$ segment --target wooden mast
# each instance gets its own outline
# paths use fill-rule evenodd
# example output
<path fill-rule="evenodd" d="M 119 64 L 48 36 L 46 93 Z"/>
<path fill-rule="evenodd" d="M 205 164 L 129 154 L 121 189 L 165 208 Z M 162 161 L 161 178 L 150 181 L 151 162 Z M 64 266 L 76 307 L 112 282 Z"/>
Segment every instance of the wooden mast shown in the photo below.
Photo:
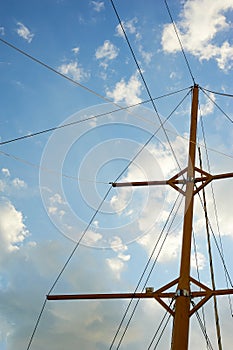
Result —
<path fill-rule="evenodd" d="M 188 349 L 188 343 L 190 311 L 190 262 L 191 252 L 192 230 L 193 214 L 194 192 L 195 165 L 196 145 L 197 116 L 198 108 L 198 87 L 196 84 L 193 89 L 190 132 L 189 147 L 189 155 L 187 173 L 187 181 L 185 195 L 185 207 L 183 227 L 183 237 L 180 267 L 180 273 L 176 300 L 175 305 L 175 311 L 173 331 L 172 342 L 172 350 Z"/>

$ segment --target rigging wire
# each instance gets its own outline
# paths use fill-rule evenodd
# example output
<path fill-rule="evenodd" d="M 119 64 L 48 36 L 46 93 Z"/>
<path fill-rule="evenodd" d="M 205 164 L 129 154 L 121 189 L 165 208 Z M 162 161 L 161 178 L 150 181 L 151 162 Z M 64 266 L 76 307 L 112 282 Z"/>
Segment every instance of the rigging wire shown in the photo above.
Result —
<path fill-rule="evenodd" d="M 27 139 L 35 136 L 53 131 L 67 127 L 78 124 L 98 118 L 104 116 L 121 111 L 125 110 L 151 102 L 151 100 L 146 100 L 129 106 L 125 106 L 125 107 L 120 106 L 120 108 L 107 112 L 103 113 L 93 116 L 85 118 L 81 120 L 79 120 L 64 124 L 53 127 L 28 134 L 15 138 L 7 140 L 0 142 L 0 146 L 20 140 Z M 170 96 L 177 93 L 184 91 L 188 89 L 190 90 L 190 87 L 182 89 L 173 92 L 156 97 L 153 99 L 155 100 Z M 150 121 L 145 118 L 139 117 L 138 115 L 134 114 L 134 116 L 145 121 L 150 122 Z M 114 104 L 113 102 L 110 103 Z"/>
<path fill-rule="evenodd" d="M 42 167 L 39 165 L 28 161 L 19 157 L 13 155 L 7 152 L 1 151 L 0 149 L 0 154 L 1 154 L 22 163 L 38 169 L 41 171 L 43 171 L 51 174 L 51 173 L 55 174 L 60 175 L 60 172 L 50 169 Z M 80 182 L 84 182 L 104 184 L 109 184 L 109 182 L 97 181 L 92 180 L 88 179 L 80 178 L 62 173 L 61 172 L 61 177 L 74 180 Z"/>
<path fill-rule="evenodd" d="M 102 206 L 112 188 L 113 187 L 110 187 L 105 194 L 95 212 L 89 221 L 89 222 L 86 227 L 79 239 L 75 245 L 71 253 L 65 262 L 63 266 L 55 280 L 48 292 L 47 295 L 50 295 L 61 276 L 72 258 L 74 254 L 80 245 L 85 235 L 90 227 L 92 223 Z M 37 329 L 44 310 L 46 305 L 46 299 L 39 314 L 36 324 L 34 328 L 28 345 L 27 350 L 29 350 L 33 340 L 35 333 Z"/>
<path fill-rule="evenodd" d="M 28 345 L 26 349 L 27 350 L 29 350 L 33 341 L 34 337 L 38 327 L 40 321 L 45 308 L 47 302 L 47 298 L 45 298 L 45 299 L 42 306 L 41 310 L 38 317 L 34 328 L 30 338 L 29 341 Z"/>
<path fill-rule="evenodd" d="M 210 350 L 214 350 L 210 340 L 203 324 L 200 316 L 198 312 L 199 311 L 195 311 L 195 314 L 199 323 L 201 330 L 205 338 L 207 345 L 208 343 L 208 347 Z M 191 302 L 191 303 L 194 308 L 196 305 L 192 299 Z"/>
<path fill-rule="evenodd" d="M 227 113 L 225 112 L 224 111 L 209 95 L 205 92 L 205 89 L 201 88 L 201 89 L 203 92 L 213 104 L 217 107 L 230 122 L 233 123 L 233 121 Z"/>
<path fill-rule="evenodd" d="M 83 119 L 83 120 L 76 121 L 52 128 L 32 134 L 23 136 L 19 138 L 6 141 L 0 142 L 0 146 L 1 145 L 15 141 L 21 139 L 37 135 L 46 132 L 66 127 L 79 123 L 92 119 L 106 115 L 117 111 L 120 111 L 122 109 L 117 109 L 117 110 L 100 114 L 98 115 Z M 160 125 L 156 130 L 131 160 L 127 165 L 121 172 L 116 179 L 115 182 L 117 181 L 135 160 L 138 156 L 143 150 L 150 142 L 158 132 L 160 130 L 162 126 Z M 42 168 L 38 165 L 34 164 L 23 159 L 12 155 L 3 151 L 0 151 L 0 154 L 2 154 L 9 157 L 26 164 L 34 167 L 38 167 L 41 170 L 49 172 L 57 173 L 55 170 Z M 179 103 L 176 106 L 168 116 L 163 122 L 163 125 L 167 122 L 184 101 L 190 93 L 191 91 L 189 88 L 189 90 Z M 106 184 L 105 182 L 95 181 L 80 179 L 65 174 L 61 174 L 62 177 L 78 180 L 98 183 L 102 183 Z M 136 105 L 129 106 L 132 107 L 138 105 L 137 103 Z M 184 89 L 180 90 L 178 91 L 184 91 L 182 90 Z M 126 107 L 124 108 L 128 108 L 130 107 Z"/>
<path fill-rule="evenodd" d="M 112 101 L 110 101 L 94 91 L 64 75 L 65 75 L 48 66 L 48 65 L 32 57 L 31 55 L 27 54 L 25 52 L 15 47 L 11 44 L 0 38 L 0 41 L 2 42 L 28 57 L 29 58 L 49 69 L 57 74 L 58 74 L 64 78 L 69 80 L 77 85 L 79 85 L 81 87 L 92 93 L 94 93 L 95 95 L 106 100 L 106 101 L 113 103 Z M 98 212 L 99 211 L 108 194 L 109 194 L 111 188 L 107 192 L 95 213 L 91 219 L 87 227 L 84 231 L 81 237 L 77 243 L 69 258 L 66 262 L 63 269 L 61 271 L 61 273 L 58 276 L 48 294 L 49 295 L 52 291 L 55 286 L 61 275 L 78 247 L 82 239 L 93 221 Z M 29 345 L 27 349 L 29 349 L 31 344 L 34 334 L 36 330 L 46 304 L 46 299 L 42 307 L 42 308 L 34 330 Z M 174 22 L 173 23 L 176 33 L 182 49 L 182 51 L 186 60 L 193 82 L 195 83 L 187 58 L 183 49 L 183 47 L 181 41 L 180 41 Z M 42 132 L 37 133 L 29 135 L 27 137 L 32 137 L 32 136 L 38 135 L 39 133 L 42 133 Z M 46 131 L 43 132 L 48 132 L 49 131 L 55 130 L 53 127 L 52 129 L 48 129 Z M 164 0 L 166 5 L 169 11 L 169 14 L 170 14 L 170 10 L 169 10 L 166 0 Z M 18 139 L 16 139 L 9 142 L 12 142 L 18 140 Z M 148 100 L 148 102 L 153 101 L 153 99 Z M 233 122 L 229 117 L 228 119 L 232 122 Z M 60 128 L 66 125 L 60 126 Z M 219 107 L 217 106 L 227 116 Z M 0 146 L 1 144 L 4 144 L 4 143 L 0 143 Z M 170 15 L 171 19 L 173 18 Z M 57 130 L 59 127 L 56 127 Z M 164 129 L 164 133 L 166 129 Z M 211 349 L 213 349 L 211 345 Z M 140 68 L 139 68 L 139 71 L 140 71 Z M 154 106 L 154 103 L 152 102 Z M 156 107 L 155 109 L 157 111 Z M 19 138 L 19 139 L 22 139 L 22 138 Z M 5 142 L 5 143 L 8 143 L 8 142 Z M 196 314 L 199 314 L 196 312 Z"/>
<path fill-rule="evenodd" d="M 194 232 L 194 230 L 192 231 L 193 233 L 193 239 L 194 253 L 196 265 L 197 273 L 197 275 L 199 283 L 201 282 L 199 269 L 198 258 L 197 251 L 196 240 Z M 203 305 L 201 309 L 202 311 L 203 325 L 206 332 L 206 325 L 205 312 L 204 307 Z M 206 343 L 207 347 L 208 349 L 208 343 Z M 200 289 L 201 291 L 201 286 Z"/>
<path fill-rule="evenodd" d="M 166 318 L 168 313 L 168 311 L 166 310 L 162 319 L 161 320 L 159 325 L 149 345 L 147 350 L 150 350 L 154 342 L 156 337 L 157 337 L 159 331 L 162 326 L 162 325 Z M 174 300 L 174 298 L 173 298 L 168 306 L 170 308 Z M 171 314 L 170 313 L 167 322 L 166 320 L 165 326 L 167 326 L 168 322 L 170 318 Z M 161 338 L 162 337 L 160 337 L 155 346 L 154 348 L 155 350 L 157 346 Z M 161 334 L 163 334 L 164 331 L 166 327 L 165 328 L 164 327 Z"/>
<path fill-rule="evenodd" d="M 195 85 L 195 80 L 189 63 L 187 57 L 185 53 L 184 48 L 179 35 L 177 28 L 172 15 L 170 9 L 166 0 L 164 0 L 165 5 L 169 15 L 171 21 L 177 38 L 183 55 L 188 69 L 190 75 L 194 85 Z"/>
<path fill-rule="evenodd" d="M 136 287 L 134 291 L 134 293 L 136 293 L 142 281 L 145 274 L 154 255 L 159 243 L 162 238 L 162 236 L 168 223 L 181 195 L 181 193 L 179 193 L 173 205 L 164 225 L 156 242 L 144 269 L 141 275 Z M 156 257 L 154 261 L 147 277 L 145 281 L 141 290 L 142 291 L 143 291 L 147 283 L 156 264 L 163 247 L 168 236 L 169 231 L 173 223 L 180 208 L 183 198 L 183 196 L 177 208 L 169 227 L 168 226 L 167 232 L 161 244 Z M 126 309 L 121 321 L 115 334 L 111 344 L 109 350 L 111 350 L 115 342 L 116 338 L 119 333 L 131 305 L 133 301 L 133 297 L 129 303 Z M 128 328 L 134 314 L 139 303 L 140 299 L 138 299 L 131 313 L 131 315 L 128 321 L 124 331 L 118 344 L 117 350 L 119 347 L 120 346 Z"/>
<path fill-rule="evenodd" d="M 223 258 L 225 259 L 224 255 L 224 251 L 221 234 L 220 229 L 218 214 L 217 205 L 215 196 L 214 191 L 213 184 L 212 182 L 210 183 L 211 187 L 211 191 L 213 200 L 214 210 L 217 228 L 219 239 L 221 251 Z M 203 118 L 200 111 L 200 116 L 202 133 L 205 146 L 207 145 L 206 142 L 205 130 L 204 127 Z M 209 173 L 211 173 L 209 156 L 207 151 L 207 147 L 205 147 L 205 149 L 206 156 L 207 162 L 207 166 Z M 233 311 L 232 304 L 231 295 L 228 295 L 228 301 L 231 315 L 233 316 Z M 226 273 L 225 274 L 225 279 L 227 288 L 229 289 L 229 285 Z M 200 109 L 200 105 L 199 108 Z"/>
<path fill-rule="evenodd" d="M 0 37 L 0 42 L 1 42 L 11 48 L 35 62 L 47 69 L 58 75 L 63 78 L 69 81 L 87 91 L 108 102 L 114 103 L 112 101 L 98 93 L 91 89 L 68 76 L 62 73 L 58 70 L 52 67 L 51 66 L 26 52 L 16 46 L 5 40 L 1 38 Z"/>
<path fill-rule="evenodd" d="M 170 141 L 166 131 L 163 125 L 162 121 L 155 104 L 153 100 L 148 86 L 141 69 L 137 60 L 136 56 L 128 38 L 128 37 L 123 25 L 117 10 L 114 4 L 113 0 L 110 0 L 112 6 L 119 23 L 120 26 L 124 35 L 125 39 L 127 43 L 133 58 L 139 73 L 142 80 L 145 88 L 150 100 L 154 110 L 159 120 L 160 124 L 162 127 L 163 131 L 168 143 L 174 158 L 181 172 L 181 168 L 180 166 L 177 158 L 172 145 Z M 182 173 L 183 179 L 184 177 Z"/>
<path fill-rule="evenodd" d="M 196 145 L 202 147 L 200 148 L 206 149 L 212 152 L 225 156 L 225 157 L 233 159 L 233 156 L 223 152 L 221 152 L 217 150 L 206 146 L 198 142 L 195 142 L 191 141 L 191 143 L 196 144 Z M 179 134 L 168 129 L 166 129 L 168 133 L 174 134 L 174 135 L 178 136 L 186 141 L 188 141 L 190 140 L 186 137 Z"/>
<path fill-rule="evenodd" d="M 49 291 L 48 294 L 49 295 L 52 291 L 63 273 L 71 259 L 81 242 L 90 226 L 94 219 L 98 213 L 101 207 L 108 195 L 112 188 L 111 186 L 108 191 L 107 191 L 100 204 L 96 210 L 94 214 L 90 220 L 86 228 L 83 232 L 80 238 L 65 263 L 57 277 Z M 32 339 L 34 336 L 35 332 L 37 328 L 44 309 L 45 308 L 45 304 L 41 313 L 41 314 L 33 332 L 33 334 Z M 130 161 L 128 167 L 131 163 L 132 165 L 132 161 Z M 116 182 L 119 177 L 117 177 L 117 179 L 113 182 Z M 189 90 L 188 94 L 186 94 L 187 96 L 190 92 Z M 30 340 L 30 344 L 32 341 L 33 340 Z M 168 119 L 172 114 L 167 118 Z M 30 348 L 26 349 L 29 350 L 29 349 Z"/>
<path fill-rule="evenodd" d="M 206 199 L 205 189 L 203 186 L 202 192 L 203 196 L 204 214 L 205 218 L 205 222 L 207 237 L 207 242 L 209 259 L 209 263 L 211 279 L 212 287 L 213 290 L 216 290 L 215 279 L 213 265 L 212 251 L 210 239 L 210 235 L 208 223 L 207 217 L 208 218 L 207 206 Z M 215 321 L 216 325 L 217 337 L 218 346 L 219 350 L 222 350 L 222 346 L 221 335 L 219 320 L 218 308 L 216 295 L 213 296 L 214 304 Z M 200 148 L 198 148 L 199 156 L 200 168 L 202 171 L 202 161 Z"/>
<path fill-rule="evenodd" d="M 233 97 L 233 94 L 225 93 L 218 92 L 214 91 L 204 88 L 202 88 L 202 90 L 212 93 L 216 95 L 218 95 L 228 97 Z"/>
<path fill-rule="evenodd" d="M 171 317 L 171 314 L 169 313 L 168 317 L 159 336 L 159 337 L 154 347 L 154 350 L 156 350 L 158 345 L 159 345 L 160 340 L 161 340 L 165 330 Z M 148 348 L 148 350 L 150 350 L 151 347 L 158 333 L 157 330 L 155 334 L 156 335 L 154 335 L 150 344 Z M 164 317 L 160 323 L 161 326 L 159 328 L 163 327 L 162 326 L 162 324 L 166 317 L 168 313 L 168 312 L 167 310 L 164 316 Z M 174 300 L 173 298 L 170 303 L 169 307 L 171 307 L 172 304 Z M 174 310 L 174 307 L 173 308 Z"/>
<path fill-rule="evenodd" d="M 223 256 L 220 248 L 215 234 L 214 233 L 212 226 L 210 222 L 209 217 L 207 217 L 209 227 L 212 233 L 212 235 L 214 239 L 215 244 L 217 248 L 219 255 L 223 265 L 223 267 L 229 282 L 232 288 L 233 288 L 233 282 L 228 271 L 225 261 L 224 256 Z M 202 207 L 204 211 L 204 207 L 202 199 L 200 196 L 200 194 L 199 192 L 197 193 Z"/>
<path fill-rule="evenodd" d="M 121 172 L 118 176 L 116 180 L 117 182 L 119 179 L 129 167 L 134 161 L 150 142 L 155 136 L 162 127 L 163 129 L 164 124 L 166 123 L 179 107 L 190 93 L 192 91 L 190 90 L 183 98 L 178 104 L 167 117 L 151 136 L 144 144 L 135 155 L 127 165 Z M 179 164 L 178 165 L 179 167 Z"/>

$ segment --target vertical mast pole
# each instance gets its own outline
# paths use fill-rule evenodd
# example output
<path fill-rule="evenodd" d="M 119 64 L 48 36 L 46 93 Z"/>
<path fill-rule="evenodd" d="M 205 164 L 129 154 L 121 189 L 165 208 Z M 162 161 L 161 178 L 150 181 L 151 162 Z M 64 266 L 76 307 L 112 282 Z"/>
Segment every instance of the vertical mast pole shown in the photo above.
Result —
<path fill-rule="evenodd" d="M 180 267 L 180 272 L 175 308 L 175 312 L 173 328 L 172 345 L 172 350 L 184 350 L 188 349 L 189 327 L 190 297 L 190 264 L 191 252 L 192 230 L 193 213 L 194 193 L 195 162 L 196 148 L 197 115 L 198 113 L 198 85 L 194 85 L 192 98 L 191 119 L 189 145 L 189 155 L 187 173 L 187 181 L 185 195 L 185 203 L 183 229 L 183 236 Z"/>

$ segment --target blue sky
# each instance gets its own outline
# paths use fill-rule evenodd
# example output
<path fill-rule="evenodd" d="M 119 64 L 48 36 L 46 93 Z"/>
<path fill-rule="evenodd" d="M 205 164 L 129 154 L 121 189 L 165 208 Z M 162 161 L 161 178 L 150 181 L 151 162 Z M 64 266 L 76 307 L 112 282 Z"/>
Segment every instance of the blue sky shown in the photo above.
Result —
<path fill-rule="evenodd" d="M 54 293 L 128 292 L 134 291 L 146 263 L 164 225 L 178 193 L 173 189 L 161 186 L 142 188 L 112 188 L 90 226 L 87 226 L 115 179 L 120 175 L 119 181 L 160 180 L 168 179 L 186 166 L 191 98 L 188 92 L 193 83 L 163 1 L 115 0 L 115 4 L 152 98 L 183 90 L 173 95 L 155 100 L 157 115 L 150 103 L 144 103 L 149 97 L 118 22 L 110 1 L 74 1 L 64 0 L 34 1 L 1 1 L 0 38 L 41 61 L 60 73 L 74 80 L 75 84 L 27 57 L 1 41 L 0 62 L 1 106 L 0 110 L 1 142 L 68 123 L 80 122 L 72 126 L 1 145 L 0 198 L 0 292 L 1 296 L 0 333 L 0 349 L 26 349 L 44 300 L 76 243 L 88 227 L 80 245 L 53 289 Z M 177 1 L 168 2 L 196 83 L 208 90 L 232 94 L 233 43 L 232 38 L 232 21 L 233 5 L 231 0 L 195 0 Z M 47 302 L 31 346 L 32 350 L 49 349 L 108 349 L 129 301 Z M 203 167 L 214 174 L 232 171 L 233 160 L 232 127 L 232 99 L 208 92 L 210 99 L 200 90 L 200 116 L 198 123 L 198 141 L 202 151 Z M 209 216 L 213 230 L 218 237 L 221 232 L 226 264 L 232 277 L 231 252 L 233 234 L 231 221 L 232 193 L 231 180 L 218 180 L 206 189 Z M 181 242 L 183 201 L 170 228 L 168 238 L 148 283 L 156 289 L 177 277 L 179 270 L 179 255 Z M 140 349 L 148 347 L 164 311 L 155 301 L 141 301 L 121 345 L 121 349 Z M 199 199 L 195 198 L 194 228 L 199 270 L 202 282 L 210 286 L 203 211 Z M 224 348 L 230 349 L 232 321 L 227 297 L 219 297 L 219 304 Z M 190 348 L 195 349 L 205 346 L 204 338 L 194 316 L 191 321 Z M 217 288 L 227 288 L 221 261 L 213 242 L 213 251 Z M 207 332 L 215 348 L 212 302 L 205 307 Z M 129 164 L 142 147 L 184 97 L 183 102 L 142 152 Z M 171 331 L 170 323 L 158 348 L 168 348 Z M 192 275 L 197 279 L 194 251 L 192 251 Z M 226 116 L 212 103 L 219 104 Z M 174 158 L 170 146 L 175 152 L 178 164 Z M 214 205 L 213 194 L 217 204 L 217 211 Z"/>

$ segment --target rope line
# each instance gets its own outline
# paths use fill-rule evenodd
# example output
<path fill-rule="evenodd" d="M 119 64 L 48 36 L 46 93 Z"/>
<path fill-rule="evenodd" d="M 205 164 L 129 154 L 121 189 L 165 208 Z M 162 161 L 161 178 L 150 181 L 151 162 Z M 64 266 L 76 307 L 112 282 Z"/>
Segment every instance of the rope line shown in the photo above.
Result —
<path fill-rule="evenodd" d="M 195 85 L 195 80 L 193 75 L 192 72 L 191 68 L 186 55 L 179 35 L 178 32 L 177 28 L 172 15 L 167 2 L 168 1 L 164 0 L 165 5 L 169 15 L 171 21 L 176 35 L 181 49 L 183 55 L 189 72 L 194 85 Z"/>
<path fill-rule="evenodd" d="M 127 43 L 133 58 L 136 65 L 141 78 L 143 82 L 145 88 L 150 100 L 154 110 L 159 120 L 160 124 L 161 125 L 165 136 L 172 152 L 174 158 L 181 172 L 181 168 L 180 166 L 177 158 L 173 148 L 166 131 L 163 126 L 163 125 L 162 121 L 155 104 L 152 98 L 152 96 L 141 69 L 138 63 L 136 56 L 130 43 L 128 37 L 121 20 L 117 10 L 114 4 L 113 0 L 110 0 L 111 3 L 114 11 L 118 20 L 120 26 L 122 30 Z M 184 178 L 183 174 L 182 175 Z"/>
<path fill-rule="evenodd" d="M 20 140 L 36 136 L 42 134 L 46 133 L 74 125 L 88 121 L 104 116 L 121 111 L 130 109 L 131 108 L 151 102 L 149 101 L 151 100 L 146 100 L 129 106 L 121 107 L 117 109 L 107 112 L 96 115 L 72 122 L 53 127 L 39 131 L 21 136 L 16 138 L 11 139 L 0 142 L 0 146 Z M 191 88 L 183 88 L 185 89 L 178 90 L 174 92 L 162 95 L 158 97 L 155 97 L 154 100 L 170 96 L 177 93 L 184 91 Z M 141 118 L 137 115 L 135 115 L 135 117 L 150 122 L 149 120 L 145 118 Z"/>
<path fill-rule="evenodd" d="M 90 220 L 86 228 L 83 232 L 80 238 L 76 244 L 70 255 L 66 261 L 57 277 L 54 282 L 47 295 L 49 295 L 52 291 L 63 273 L 74 254 L 77 249 L 79 246 L 86 233 L 94 219 L 95 218 L 104 202 L 112 188 L 111 186 L 106 193 L 102 200 L 91 219 Z M 32 336 L 29 343 L 30 344 L 31 344 L 35 333 L 42 315 L 45 305 L 44 305 L 35 327 L 35 328 L 33 331 Z M 117 177 L 117 179 L 113 182 L 116 182 L 119 177 Z M 29 344 L 29 347 L 27 350 L 29 350 L 30 346 Z M 131 161 L 130 165 L 132 163 Z"/>
<path fill-rule="evenodd" d="M 88 224 L 83 232 L 81 236 L 75 245 L 72 251 L 55 280 L 48 292 L 47 295 L 50 295 L 55 286 L 66 268 L 80 244 L 84 237 L 86 233 L 99 211 L 108 195 L 112 188 L 113 187 L 110 187 L 101 201 L 95 212 L 91 218 Z M 28 345 L 27 350 L 29 350 L 33 340 L 35 334 L 37 329 L 43 312 L 45 308 L 46 302 L 48 300 L 45 300 L 34 328 Z"/>
<path fill-rule="evenodd" d="M 47 302 L 47 301 L 46 297 L 45 299 L 42 306 L 41 310 L 38 317 L 34 328 L 29 341 L 27 348 L 27 350 L 29 350 L 31 346 L 33 340 L 37 329 L 43 313 Z"/>
<path fill-rule="evenodd" d="M 18 157 L 6 152 L 2 151 L 0 151 L 0 154 L 4 155 L 17 161 L 27 165 L 38 169 L 41 171 L 43 171 L 49 173 L 60 175 L 60 173 L 59 172 L 55 170 L 42 167 L 39 165 L 28 161 L 22 158 Z M 109 184 L 109 182 L 97 181 L 92 180 L 88 179 L 80 178 L 62 173 L 61 172 L 61 177 L 74 180 L 80 182 L 84 182 L 104 184 Z"/>
<path fill-rule="evenodd" d="M 213 264 L 212 249 L 211 245 L 209 228 L 208 223 L 208 217 L 207 204 L 206 199 L 205 188 L 202 189 L 203 200 L 204 210 L 205 222 L 207 237 L 207 243 L 209 259 L 209 265 L 211 278 L 212 288 L 214 290 L 216 289 L 214 271 Z M 214 308 L 215 320 L 217 336 L 218 346 L 219 350 L 222 350 L 222 346 L 221 335 L 219 320 L 218 308 L 216 295 L 213 296 L 214 304 Z M 200 148 L 198 148 L 199 156 L 200 169 L 202 170 L 202 160 Z"/>
<path fill-rule="evenodd" d="M 151 141 L 155 136 L 162 127 L 163 129 L 163 125 L 166 123 L 179 107 L 190 93 L 192 91 L 190 90 L 183 98 L 173 110 L 156 130 L 146 142 L 139 150 L 131 160 L 128 164 L 122 171 L 117 178 L 116 181 L 120 180 L 119 179 L 129 167 L 139 155 Z M 179 164 L 178 165 L 179 167 Z"/>
<path fill-rule="evenodd" d="M 199 323 L 201 330 L 205 338 L 207 345 L 208 343 L 208 347 L 210 350 L 214 350 L 210 340 L 204 326 L 203 325 L 201 318 L 197 310 L 195 313 L 195 314 Z M 193 300 L 191 300 L 191 303 L 194 308 L 195 306 L 195 304 Z"/>
<path fill-rule="evenodd" d="M 166 328 L 171 317 L 171 314 L 169 314 L 168 318 L 165 324 L 159 337 L 156 344 L 155 345 L 154 350 L 156 350 L 158 345 L 159 345 L 159 343 L 163 335 Z"/>
<path fill-rule="evenodd" d="M 0 37 L 0 42 L 1 42 L 11 48 L 35 62 L 47 69 L 58 75 L 63 78 L 69 81 L 87 91 L 108 102 L 111 102 L 112 104 L 112 101 L 98 93 L 91 89 L 68 76 L 60 72 L 56 69 L 51 67 L 51 66 L 35 57 L 31 55 L 25 51 L 21 49 L 7 41 L 1 38 Z"/>
<path fill-rule="evenodd" d="M 216 95 L 218 95 L 228 97 L 233 97 L 233 94 L 225 93 L 218 92 L 214 91 L 204 88 L 202 88 L 202 90 L 212 93 Z"/>
<path fill-rule="evenodd" d="M 232 124 L 233 122 L 233 121 L 227 113 L 225 112 L 224 111 L 209 95 L 205 92 L 205 89 L 201 88 L 201 89 L 203 92 L 209 99 L 222 113 Z"/>
<path fill-rule="evenodd" d="M 161 320 L 157 329 L 148 347 L 148 350 L 150 350 L 156 337 L 157 337 L 159 331 L 162 326 L 163 323 L 168 313 L 168 311 L 165 311 L 164 315 Z M 168 306 L 170 308 L 174 300 L 173 298 Z"/>
<path fill-rule="evenodd" d="M 219 238 L 221 252 L 224 259 L 225 260 L 224 254 L 224 250 L 223 246 L 222 239 L 219 222 L 217 206 L 216 199 L 215 197 L 213 184 L 211 181 L 210 186 L 211 184 L 211 190 L 214 208 L 215 218 L 216 220 L 217 230 Z M 203 119 L 201 115 L 201 126 L 203 137 L 204 142 L 205 146 L 207 145 L 206 140 L 204 125 Z M 205 147 L 205 150 L 207 162 L 207 168 L 209 172 L 210 174 L 211 172 L 211 170 L 209 156 L 207 151 L 207 147 Z M 231 316 L 233 315 L 233 311 L 232 304 L 231 295 L 228 295 L 228 300 Z M 229 285 L 226 273 L 224 270 L 226 285 L 229 290 Z"/>
<path fill-rule="evenodd" d="M 195 234 L 194 233 L 194 229 L 193 232 L 193 242 L 195 259 L 196 263 L 197 275 L 199 283 L 201 282 L 199 269 L 198 260 L 197 250 Z M 201 308 L 203 321 L 203 325 L 206 331 L 206 325 L 205 310 L 203 305 Z M 207 346 L 208 348 L 208 344 L 206 344 Z M 201 286 L 200 289 L 201 291 Z"/>
<path fill-rule="evenodd" d="M 212 233 L 214 240 L 216 246 L 221 260 L 223 265 L 224 270 L 227 276 L 229 282 L 231 286 L 232 289 L 233 287 L 233 282 L 228 271 L 225 261 L 224 256 L 223 256 L 217 240 L 216 235 L 215 235 L 209 219 L 209 217 L 207 217 L 209 227 Z M 202 200 L 200 196 L 200 194 L 199 192 L 197 193 L 202 207 L 204 211 L 204 206 Z"/>
<path fill-rule="evenodd" d="M 134 292 L 135 293 L 137 292 L 145 274 L 153 257 L 164 232 L 167 225 L 175 208 L 179 198 L 180 198 L 181 194 L 179 193 L 173 205 L 164 225 L 156 242 L 148 260 L 139 280 L 135 289 Z M 182 197 L 180 202 L 171 222 L 166 234 L 160 247 L 156 257 L 141 290 L 142 291 L 143 291 L 145 287 L 158 260 L 160 254 L 167 238 L 168 236 L 169 231 L 175 219 L 178 212 L 183 199 L 183 197 Z M 129 303 L 126 309 L 122 319 L 120 323 L 113 339 L 110 347 L 109 350 L 111 350 L 118 334 L 126 317 L 130 307 L 134 299 L 132 298 Z M 134 314 L 139 303 L 140 299 L 138 299 L 131 314 L 131 316 L 126 326 L 123 334 L 118 344 L 118 349 L 122 342 L 123 338 L 125 335 Z"/>

